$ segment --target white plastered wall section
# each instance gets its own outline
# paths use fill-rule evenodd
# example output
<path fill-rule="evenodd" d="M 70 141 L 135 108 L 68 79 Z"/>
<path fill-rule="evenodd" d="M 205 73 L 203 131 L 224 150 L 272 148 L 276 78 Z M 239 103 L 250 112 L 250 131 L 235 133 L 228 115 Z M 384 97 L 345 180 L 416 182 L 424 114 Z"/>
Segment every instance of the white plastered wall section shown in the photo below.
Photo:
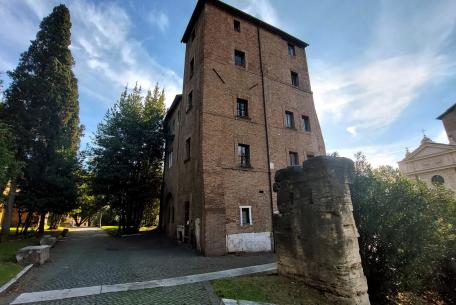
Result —
<path fill-rule="evenodd" d="M 271 232 L 256 232 L 252 233 L 245 233 L 231 234 L 226 236 L 226 242 L 227 252 L 267 252 L 272 250 L 271 245 Z"/>

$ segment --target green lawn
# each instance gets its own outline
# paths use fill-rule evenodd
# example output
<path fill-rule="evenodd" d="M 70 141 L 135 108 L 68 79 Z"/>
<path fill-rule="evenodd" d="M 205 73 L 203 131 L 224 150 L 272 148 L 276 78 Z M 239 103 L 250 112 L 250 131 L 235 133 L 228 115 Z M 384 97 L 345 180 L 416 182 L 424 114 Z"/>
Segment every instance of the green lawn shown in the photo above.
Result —
<path fill-rule="evenodd" d="M 8 241 L 9 242 L 0 243 L 0 286 L 6 282 L 20 271 L 22 267 L 16 264 L 16 260 L 15 255 L 18 249 L 22 248 L 29 245 L 34 245 L 38 244 L 38 240 L 34 238 L 30 238 L 28 239 L 24 239 Z"/>
<path fill-rule="evenodd" d="M 241 277 L 217 280 L 211 282 L 215 292 L 220 297 L 232 299 L 255 301 L 268 303 L 290 305 L 294 304 L 298 305 L 330 305 L 320 293 L 313 289 L 306 287 L 302 284 L 293 280 L 275 275 L 264 275 L 260 276 L 255 276 Z"/>

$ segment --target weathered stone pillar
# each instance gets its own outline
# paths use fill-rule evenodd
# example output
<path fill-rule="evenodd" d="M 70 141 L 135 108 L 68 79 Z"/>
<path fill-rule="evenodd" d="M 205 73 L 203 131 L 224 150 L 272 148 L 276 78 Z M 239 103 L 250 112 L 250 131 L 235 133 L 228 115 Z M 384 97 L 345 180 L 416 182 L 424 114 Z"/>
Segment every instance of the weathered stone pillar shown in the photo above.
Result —
<path fill-rule="evenodd" d="M 301 166 L 291 167 L 277 171 L 275 178 L 274 190 L 278 193 L 278 204 L 279 214 L 274 215 L 274 229 L 276 250 L 278 257 L 278 274 L 302 280 L 305 284 L 324 292 L 334 304 L 341 305 L 370 304 L 367 292 L 367 282 L 363 272 L 357 239 L 358 235 L 354 220 L 350 189 L 353 173 L 353 163 L 350 159 L 320 156 L 310 159 Z"/>

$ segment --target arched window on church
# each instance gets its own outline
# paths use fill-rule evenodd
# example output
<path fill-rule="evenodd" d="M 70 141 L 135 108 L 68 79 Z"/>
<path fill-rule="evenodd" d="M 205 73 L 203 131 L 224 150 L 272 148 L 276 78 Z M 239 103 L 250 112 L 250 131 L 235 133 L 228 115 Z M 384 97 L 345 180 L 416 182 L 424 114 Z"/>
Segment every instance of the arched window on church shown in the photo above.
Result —
<path fill-rule="evenodd" d="M 435 185 L 440 185 L 445 183 L 443 182 L 445 182 L 443 177 L 439 175 L 435 175 L 431 178 L 431 182 Z"/>

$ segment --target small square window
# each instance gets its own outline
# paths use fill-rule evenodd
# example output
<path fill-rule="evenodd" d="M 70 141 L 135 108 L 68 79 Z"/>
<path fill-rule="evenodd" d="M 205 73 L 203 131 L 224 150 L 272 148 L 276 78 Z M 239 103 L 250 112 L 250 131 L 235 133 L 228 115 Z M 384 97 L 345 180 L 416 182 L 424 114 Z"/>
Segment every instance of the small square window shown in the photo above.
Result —
<path fill-rule="evenodd" d="M 234 30 L 238 32 L 242 31 L 241 30 L 241 28 L 240 21 L 238 20 L 234 20 Z"/>
<path fill-rule="evenodd" d="M 299 158 L 298 153 L 294 152 L 289 152 L 289 162 L 290 166 L 298 166 L 299 164 Z"/>
<path fill-rule="evenodd" d="M 185 143 L 185 160 L 189 160 L 191 157 L 191 138 L 188 138 Z"/>
<path fill-rule="evenodd" d="M 186 111 L 188 111 L 192 108 L 193 104 L 193 96 L 192 91 L 188 94 L 187 103 L 187 107 Z"/>
<path fill-rule="evenodd" d="M 241 226 L 251 225 L 253 224 L 252 219 L 251 206 L 241 206 L 240 209 L 240 220 Z"/>
<path fill-rule="evenodd" d="M 238 66 L 245 67 L 245 52 L 239 51 L 240 50 L 235 50 L 234 54 L 235 58 L 235 64 Z"/>
<path fill-rule="evenodd" d="M 190 62 L 190 68 L 189 75 L 189 79 L 191 79 L 194 73 L 194 60 L 193 58 Z"/>
<path fill-rule="evenodd" d="M 299 87 L 299 78 L 298 73 L 294 72 L 295 71 L 291 71 L 291 81 L 293 86 Z"/>
<path fill-rule="evenodd" d="M 248 101 L 243 99 L 238 98 L 237 101 L 237 107 L 236 109 L 237 117 L 241 118 L 245 118 L 248 117 Z"/>
<path fill-rule="evenodd" d="M 308 116 L 304 115 L 302 115 L 302 129 L 309 132 L 311 131 L 310 120 Z"/>
<path fill-rule="evenodd" d="M 286 111 L 285 114 L 285 127 L 290 129 L 294 128 L 294 117 L 293 112 Z"/>
<path fill-rule="evenodd" d="M 296 53 L 295 46 L 289 43 L 288 44 L 288 54 L 291 56 L 296 56 Z"/>
<path fill-rule="evenodd" d="M 250 149 L 249 145 L 242 144 L 238 144 L 238 155 L 240 162 L 240 167 L 244 168 L 248 168 L 251 167 L 250 162 Z"/>

